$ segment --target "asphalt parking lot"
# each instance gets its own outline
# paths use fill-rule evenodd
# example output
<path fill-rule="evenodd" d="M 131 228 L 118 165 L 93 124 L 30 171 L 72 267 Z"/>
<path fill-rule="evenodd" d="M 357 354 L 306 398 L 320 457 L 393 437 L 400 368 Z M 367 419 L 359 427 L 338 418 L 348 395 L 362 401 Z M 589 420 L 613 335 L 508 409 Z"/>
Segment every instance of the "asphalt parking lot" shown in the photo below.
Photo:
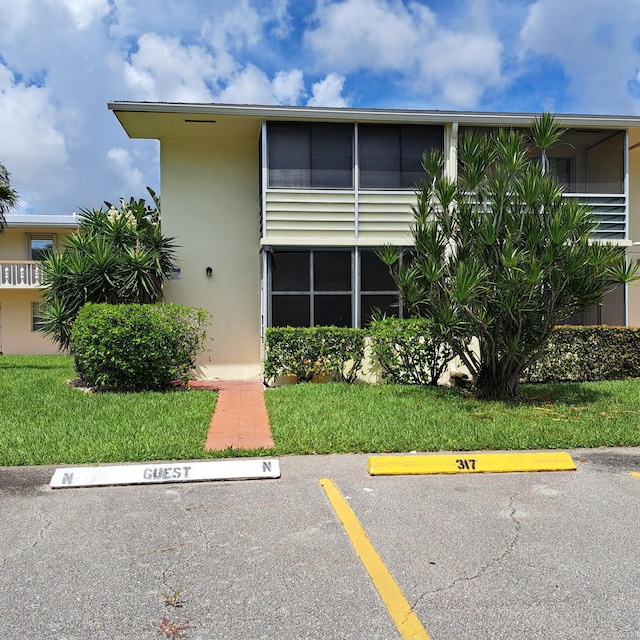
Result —
<path fill-rule="evenodd" d="M 0 597 L 3 640 L 168 638 L 244 640 L 357 639 L 386 640 L 402 638 L 318 481 L 328 477 L 346 499 L 431 640 L 490 639 L 640 639 L 640 479 L 629 474 L 640 471 L 640 448 L 572 451 L 578 471 L 379 477 L 367 475 L 367 455 L 280 457 L 281 479 L 62 489 L 48 487 L 54 467 L 0 469 L 0 499 L 3 537 Z"/>

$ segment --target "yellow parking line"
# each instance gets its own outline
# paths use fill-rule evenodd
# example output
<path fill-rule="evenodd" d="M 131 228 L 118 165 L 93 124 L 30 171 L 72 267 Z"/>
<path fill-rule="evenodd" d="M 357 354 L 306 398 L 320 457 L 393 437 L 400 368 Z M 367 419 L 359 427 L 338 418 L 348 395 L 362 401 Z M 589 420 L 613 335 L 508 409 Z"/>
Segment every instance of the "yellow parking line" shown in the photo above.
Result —
<path fill-rule="evenodd" d="M 576 466 L 570 455 L 564 452 L 480 453 L 460 452 L 455 454 L 409 455 L 397 456 L 371 456 L 368 461 L 368 471 L 370 475 L 452 474 L 457 473 L 506 472 L 576 470 Z"/>
<path fill-rule="evenodd" d="M 640 478 L 640 473 L 636 472 L 631 472 L 630 475 L 635 477 Z"/>
<path fill-rule="evenodd" d="M 333 508 L 344 527 L 356 552 L 370 576 L 375 586 L 403 640 L 430 640 L 429 636 L 376 551 L 354 513 L 335 485 L 331 480 L 324 478 L 320 482 Z"/>

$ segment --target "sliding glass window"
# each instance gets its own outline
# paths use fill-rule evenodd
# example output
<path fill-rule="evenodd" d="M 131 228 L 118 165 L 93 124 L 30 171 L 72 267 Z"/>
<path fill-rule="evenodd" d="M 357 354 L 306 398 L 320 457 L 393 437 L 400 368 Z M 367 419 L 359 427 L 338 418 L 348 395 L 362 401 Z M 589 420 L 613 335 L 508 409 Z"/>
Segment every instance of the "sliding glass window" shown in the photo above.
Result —
<path fill-rule="evenodd" d="M 397 317 L 403 317 L 403 309 L 395 283 L 387 267 L 377 256 L 373 248 L 332 249 L 328 248 L 299 250 L 298 249 L 271 249 L 269 261 L 269 325 L 306 327 L 319 326 L 367 326 L 376 313 Z M 405 250 L 401 260 L 410 259 L 411 250 Z M 358 264 L 359 279 L 355 275 L 356 260 Z M 356 309 L 360 321 L 356 322 Z"/>
<path fill-rule="evenodd" d="M 294 251 L 278 250 L 271 253 L 271 326 L 298 326 L 302 327 L 334 325 L 344 327 L 353 326 L 353 268 L 352 250 L 318 250 Z"/>

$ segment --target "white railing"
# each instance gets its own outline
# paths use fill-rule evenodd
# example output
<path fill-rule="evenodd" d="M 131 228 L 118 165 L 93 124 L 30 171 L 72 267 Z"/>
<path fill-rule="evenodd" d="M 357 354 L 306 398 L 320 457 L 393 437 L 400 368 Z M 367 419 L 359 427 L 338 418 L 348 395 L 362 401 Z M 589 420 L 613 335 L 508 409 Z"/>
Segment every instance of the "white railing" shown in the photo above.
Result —
<path fill-rule="evenodd" d="M 41 286 L 42 272 L 39 262 L 34 261 L 19 260 L 13 261 L 0 260 L 0 288 L 36 288 Z"/>

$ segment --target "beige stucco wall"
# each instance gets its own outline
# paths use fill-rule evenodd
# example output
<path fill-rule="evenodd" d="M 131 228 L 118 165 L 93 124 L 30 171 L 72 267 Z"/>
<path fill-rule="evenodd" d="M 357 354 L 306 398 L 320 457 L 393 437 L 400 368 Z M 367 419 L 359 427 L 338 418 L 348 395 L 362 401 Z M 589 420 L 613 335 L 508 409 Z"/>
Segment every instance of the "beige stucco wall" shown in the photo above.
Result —
<path fill-rule="evenodd" d="M 26 232 L 22 229 L 13 229 L 7 228 L 0 237 L 0 259 L 5 260 L 25 260 L 27 251 L 26 242 Z"/>
<path fill-rule="evenodd" d="M 640 242 L 640 148 L 629 151 L 629 239 L 633 242 Z M 636 282 L 628 285 L 628 325 L 633 326 L 640 326 L 640 282 Z M 631 246 L 628 251 L 630 261 L 635 262 L 640 259 L 640 246 Z"/>
<path fill-rule="evenodd" d="M 260 352 L 259 156 L 257 142 L 242 142 L 182 140 L 162 141 L 161 157 L 162 230 L 165 235 L 175 237 L 180 247 L 178 253 L 181 279 L 166 283 L 166 299 L 170 302 L 208 309 L 214 317 L 208 333 L 212 340 L 209 353 L 199 357 L 197 375 L 204 378 L 233 379 L 259 377 L 261 372 Z M 209 265 L 214 272 L 209 279 L 204 272 Z"/>
<path fill-rule="evenodd" d="M 55 354 L 60 352 L 51 340 L 45 337 L 39 332 L 32 332 L 31 327 L 31 304 L 39 299 L 40 294 L 37 289 L 8 289 L 0 288 L 0 331 L 1 351 L 5 354 Z"/>

